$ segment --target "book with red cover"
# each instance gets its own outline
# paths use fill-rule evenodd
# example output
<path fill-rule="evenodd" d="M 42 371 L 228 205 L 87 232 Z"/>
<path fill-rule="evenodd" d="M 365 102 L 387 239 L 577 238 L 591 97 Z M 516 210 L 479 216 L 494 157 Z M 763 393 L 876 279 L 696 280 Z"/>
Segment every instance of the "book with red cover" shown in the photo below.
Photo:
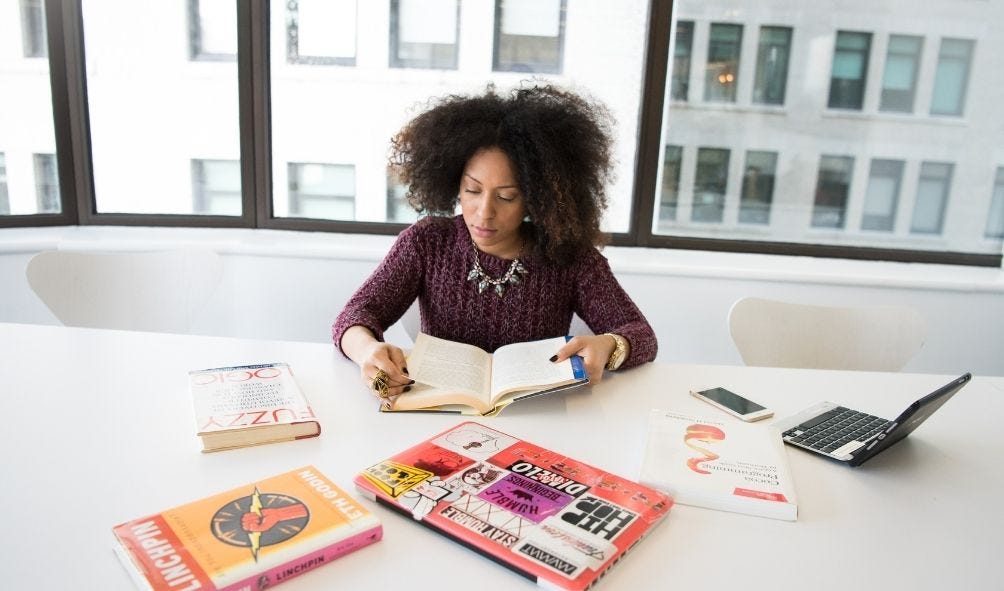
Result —
<path fill-rule="evenodd" d="M 355 483 L 360 492 L 381 504 L 413 518 L 428 527 L 534 581 L 558 589 L 585 590 L 667 515 L 673 501 L 664 493 L 475 422 L 465 422 L 369 467 L 356 476 Z"/>
<path fill-rule="evenodd" d="M 115 526 L 115 551 L 139 588 L 154 591 L 230 591 L 271 587 L 381 539 L 382 527 L 377 517 L 310 465 L 299 469 L 261 480 Z"/>

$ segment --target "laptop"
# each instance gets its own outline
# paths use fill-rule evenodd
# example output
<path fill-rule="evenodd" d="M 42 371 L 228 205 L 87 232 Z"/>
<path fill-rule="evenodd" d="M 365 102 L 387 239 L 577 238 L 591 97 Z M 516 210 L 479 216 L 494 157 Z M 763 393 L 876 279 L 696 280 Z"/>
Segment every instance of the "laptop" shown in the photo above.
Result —
<path fill-rule="evenodd" d="M 855 410 L 830 402 L 818 403 L 797 414 L 777 422 L 773 426 L 780 430 L 785 443 L 854 466 L 858 466 L 903 439 L 929 417 L 951 397 L 970 381 L 972 374 L 966 373 L 914 402 L 894 420 L 889 420 Z"/>

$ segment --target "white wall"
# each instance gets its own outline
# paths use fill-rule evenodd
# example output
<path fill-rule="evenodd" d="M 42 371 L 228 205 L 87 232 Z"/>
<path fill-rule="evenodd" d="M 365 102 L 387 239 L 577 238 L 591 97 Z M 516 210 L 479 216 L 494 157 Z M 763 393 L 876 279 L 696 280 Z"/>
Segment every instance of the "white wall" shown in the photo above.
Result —
<path fill-rule="evenodd" d="M 907 304 L 916 307 L 928 321 L 928 341 L 905 371 L 952 374 L 967 371 L 987 375 L 1004 375 L 1004 272 L 1000 269 L 857 261 L 610 247 L 604 251 L 618 277 L 653 325 L 660 341 L 659 361 L 722 364 L 742 364 L 728 334 L 725 317 L 734 299 L 751 294 L 811 303 L 848 305 Z M 224 254 L 225 269 L 223 283 L 192 332 L 204 334 L 270 339 L 329 342 L 330 324 L 346 300 L 382 257 L 392 241 L 391 237 L 254 230 L 71 227 L 46 229 L 9 229 L 0 231 L 0 322 L 59 324 L 46 307 L 34 297 L 23 275 L 29 257 L 43 249 L 147 250 L 180 246 L 206 246 Z M 400 328 L 392 328 L 387 338 L 407 344 L 407 338 Z"/>

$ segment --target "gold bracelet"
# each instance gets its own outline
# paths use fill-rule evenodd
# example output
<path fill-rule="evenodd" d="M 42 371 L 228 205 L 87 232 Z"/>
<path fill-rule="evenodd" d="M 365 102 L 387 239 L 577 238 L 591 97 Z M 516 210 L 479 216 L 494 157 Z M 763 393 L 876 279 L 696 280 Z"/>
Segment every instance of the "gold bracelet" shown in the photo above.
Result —
<path fill-rule="evenodd" d="M 616 370 L 624 362 L 627 345 L 625 339 L 619 335 L 612 333 L 604 333 L 604 336 L 609 336 L 613 338 L 615 342 L 615 347 L 607 361 L 605 368 L 608 370 Z"/>

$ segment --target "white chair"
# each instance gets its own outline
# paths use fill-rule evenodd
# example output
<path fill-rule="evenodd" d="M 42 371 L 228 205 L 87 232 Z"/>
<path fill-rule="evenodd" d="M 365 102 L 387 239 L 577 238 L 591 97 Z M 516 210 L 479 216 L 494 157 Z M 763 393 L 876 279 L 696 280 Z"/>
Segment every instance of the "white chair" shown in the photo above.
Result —
<path fill-rule="evenodd" d="M 922 347 L 926 333 L 926 321 L 915 309 L 903 306 L 837 307 L 791 303 L 750 297 L 737 300 L 730 309 L 728 319 L 731 336 L 745 364 L 755 366 L 881 371 L 899 371 Z"/>
<path fill-rule="evenodd" d="M 112 252 L 44 251 L 34 256 L 27 265 L 26 276 L 30 287 L 61 323 L 69 326 L 184 333 L 189 332 L 198 315 L 216 290 L 222 278 L 222 262 L 218 254 L 211 250 L 184 250 L 126 253 Z"/>

